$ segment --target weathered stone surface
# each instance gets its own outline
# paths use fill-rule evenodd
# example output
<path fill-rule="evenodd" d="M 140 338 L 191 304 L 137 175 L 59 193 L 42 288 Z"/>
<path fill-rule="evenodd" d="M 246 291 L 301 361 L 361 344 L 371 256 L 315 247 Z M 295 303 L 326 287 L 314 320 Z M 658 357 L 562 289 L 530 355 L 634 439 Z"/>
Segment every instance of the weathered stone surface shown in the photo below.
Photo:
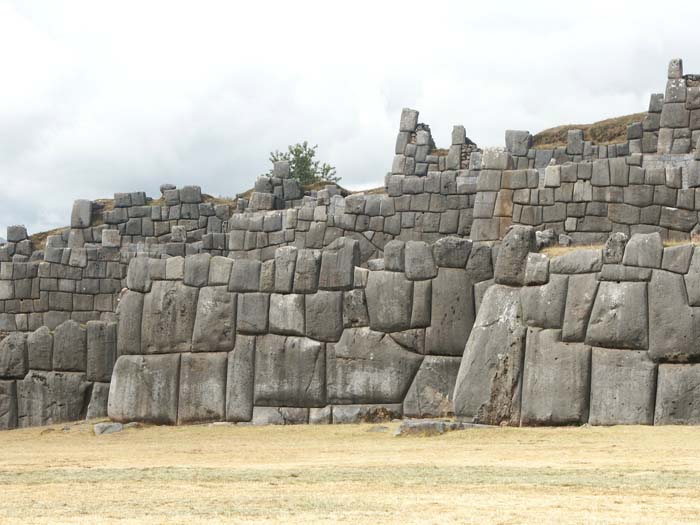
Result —
<path fill-rule="evenodd" d="M 560 343 L 560 331 L 554 330 L 528 329 L 524 368 L 521 425 L 566 425 L 587 423 L 588 418 L 591 348 L 579 343 Z"/>
<path fill-rule="evenodd" d="M 405 242 L 400 240 L 391 240 L 384 247 L 384 267 L 387 271 L 400 272 L 405 271 Z"/>
<path fill-rule="evenodd" d="M 306 320 L 306 335 L 311 338 L 322 341 L 335 342 L 340 338 L 344 324 L 343 296 L 359 296 L 364 298 L 364 290 L 351 290 L 346 292 L 326 291 L 319 291 L 315 294 L 307 295 L 305 304 Z M 368 319 L 364 305 L 364 320 Z M 361 320 L 354 317 L 354 322 Z"/>
<path fill-rule="evenodd" d="M 16 429 L 18 423 L 17 418 L 17 395 L 16 382 L 12 380 L 0 380 L 0 430 Z"/>
<path fill-rule="evenodd" d="M 431 322 L 432 296 L 432 280 L 426 280 L 424 281 L 414 281 L 413 302 L 411 317 L 411 328 L 422 328 L 430 326 Z"/>
<path fill-rule="evenodd" d="M 526 156 L 532 144 L 532 136 L 528 131 L 514 130 L 506 130 L 505 135 L 506 148 L 512 155 L 519 156 Z"/>
<path fill-rule="evenodd" d="M 128 291 L 122 295 L 117 307 L 116 312 L 119 318 L 117 330 L 117 355 L 136 354 L 141 352 L 141 329 L 144 299 L 144 294 L 132 291 Z"/>
<path fill-rule="evenodd" d="M 527 258 L 524 284 L 528 286 L 547 284 L 549 278 L 549 259 L 545 254 L 537 253 L 530 253 Z"/>
<path fill-rule="evenodd" d="M 177 423 L 182 424 L 209 421 L 217 421 L 225 419 L 225 410 L 227 367 L 227 354 L 222 352 L 215 353 L 186 353 L 182 355 L 180 366 L 179 395 L 177 407 Z"/>
<path fill-rule="evenodd" d="M 253 413 L 254 395 L 255 351 L 256 337 L 252 336 L 239 335 L 236 339 L 234 350 L 228 354 L 227 380 L 226 387 L 226 421 L 241 422 L 250 421 Z"/>
<path fill-rule="evenodd" d="M 157 281 L 153 283 L 151 292 L 145 295 L 143 307 L 143 317 L 141 325 L 141 347 L 143 353 L 159 353 L 186 352 L 191 350 L 193 329 L 197 310 L 198 288 L 187 286 L 178 281 Z"/>
<path fill-rule="evenodd" d="M 651 233 L 647 234 L 634 234 L 626 246 L 623 261 L 625 265 L 655 268 L 661 268 L 663 253 L 663 244 L 659 233 Z"/>
<path fill-rule="evenodd" d="M 256 292 L 259 288 L 261 262 L 256 260 L 248 259 L 236 259 L 233 264 L 229 284 L 229 291 L 244 292 Z"/>
<path fill-rule="evenodd" d="M 479 422 L 498 424 L 502 423 L 517 425 L 520 419 L 520 395 L 521 373 L 525 347 L 526 328 L 523 321 L 519 289 L 495 284 L 486 291 L 465 350 L 455 385 L 454 396 L 455 415 L 465 418 L 471 418 Z"/>
<path fill-rule="evenodd" d="M 591 311 L 598 287 L 598 282 L 594 273 L 585 274 L 570 275 L 568 279 L 568 290 L 566 296 L 566 302 L 564 310 L 564 318 L 561 337 L 564 342 L 583 342 L 585 337 Z"/>
<path fill-rule="evenodd" d="M 291 246 L 287 246 L 276 249 L 275 256 L 275 291 L 282 293 L 288 293 L 292 291 L 298 251 L 296 247 Z"/>
<path fill-rule="evenodd" d="M 41 370 L 52 370 L 53 335 L 47 326 L 42 326 L 27 336 L 28 366 L 30 369 Z"/>
<path fill-rule="evenodd" d="M 211 286 L 220 285 L 228 285 L 233 264 L 233 260 L 229 258 L 220 256 L 216 256 L 211 258 L 209 266 L 208 284 Z"/>
<path fill-rule="evenodd" d="M 254 425 L 290 425 L 307 424 L 309 419 L 309 408 L 285 407 L 276 407 L 256 406 L 253 410 L 251 422 Z"/>
<path fill-rule="evenodd" d="M 237 329 L 239 332 L 253 334 L 262 334 L 267 332 L 268 328 L 269 294 L 259 293 L 239 293 L 237 299 Z"/>
<path fill-rule="evenodd" d="M 70 372 L 52 372 L 30 371 L 24 379 L 17 382 L 18 427 L 40 426 L 82 419 L 85 415 L 89 386 L 84 373 Z"/>
<path fill-rule="evenodd" d="M 112 372 L 115 360 L 116 360 L 117 324 L 113 322 L 97 321 L 89 321 L 87 324 L 87 380 L 92 381 L 108 383 L 111 379 Z"/>
<path fill-rule="evenodd" d="M 436 355 L 444 355 L 461 356 L 473 325 L 475 316 L 472 287 L 472 283 L 468 272 L 457 268 L 440 268 L 437 276 L 432 282 L 431 317 L 431 323 L 426 332 L 426 353 Z"/>
<path fill-rule="evenodd" d="M 367 286 L 365 290 L 370 323 L 370 327 L 374 330 L 386 332 L 392 332 L 404 330 L 411 327 L 411 316 L 413 293 L 413 282 L 407 280 L 404 273 L 383 271 L 374 271 L 369 274 Z"/>
<path fill-rule="evenodd" d="M 360 247 L 358 241 L 346 237 L 342 237 L 335 240 L 323 250 L 319 278 L 319 287 L 323 289 L 334 290 L 343 290 L 352 288 L 354 279 L 354 267 L 360 265 Z"/>
<path fill-rule="evenodd" d="M 620 264 L 604 264 L 598 277 L 599 281 L 649 281 L 651 278 L 652 272 L 651 268 L 627 266 Z"/>
<path fill-rule="evenodd" d="M 453 399 L 453 393 L 461 359 L 456 357 L 426 356 L 423 361 L 404 400 L 403 407 L 403 414 L 408 417 L 440 417 L 454 414 Z"/>
<path fill-rule="evenodd" d="M 609 348 L 648 349 L 647 283 L 642 282 L 622 282 L 618 283 L 606 281 L 600 283 L 588 326 L 585 341 L 588 345 Z"/>
<path fill-rule="evenodd" d="M 127 289 L 140 292 L 146 292 L 150 291 L 152 284 L 149 272 L 151 260 L 148 258 L 141 255 L 130 260 L 129 263 L 127 275 Z"/>
<path fill-rule="evenodd" d="M 318 283 L 321 260 L 320 251 L 305 249 L 298 252 L 295 268 L 295 272 L 293 290 L 296 293 L 315 293 L 318 288 Z"/>
<path fill-rule="evenodd" d="M 437 269 L 433 257 L 433 253 L 430 247 L 427 243 L 420 241 L 409 241 L 406 243 L 405 254 L 406 277 L 411 280 L 420 280 L 433 278 L 437 273 Z"/>
<path fill-rule="evenodd" d="M 441 238 L 433 244 L 432 248 L 433 254 L 436 263 L 438 267 L 465 268 L 468 259 L 471 252 L 472 244 L 472 240 L 451 236 Z"/>
<path fill-rule="evenodd" d="M 85 372 L 87 365 L 87 361 L 86 330 L 75 321 L 69 320 L 64 322 L 55 329 L 54 334 L 53 361 L 53 370 Z"/>
<path fill-rule="evenodd" d="M 673 364 L 661 364 L 658 368 L 657 388 L 654 421 L 654 425 L 667 424 L 676 424 L 695 425 L 700 424 L 700 382 L 700 364 L 689 364 L 685 365 Z"/>
<path fill-rule="evenodd" d="M 694 306 L 700 306 L 700 248 L 694 247 L 690 265 L 688 272 L 684 277 L 687 293 L 689 305 Z"/>
<path fill-rule="evenodd" d="M 309 408 L 309 424 L 332 424 L 332 406 L 328 405 L 329 406 L 318 408 Z"/>
<path fill-rule="evenodd" d="M 603 263 L 608 264 L 614 264 L 622 262 L 626 245 L 628 241 L 628 236 L 624 233 L 620 232 L 616 232 L 611 234 L 606 242 L 603 252 Z"/>
<path fill-rule="evenodd" d="M 403 420 L 400 425 L 395 431 L 394 436 L 418 436 L 425 437 L 441 435 L 447 432 L 466 429 L 477 425 L 456 421 L 445 421 L 429 419 L 427 420 Z"/>
<path fill-rule="evenodd" d="M 139 421 L 157 424 L 175 424 L 177 420 L 180 370 L 180 354 L 168 354 L 164 355 L 121 355 L 115 364 L 110 389 L 108 408 L 108 415 L 112 420 L 120 422 Z"/>
<path fill-rule="evenodd" d="M 305 303 L 303 294 L 271 294 L 270 299 L 269 322 L 269 330 L 271 333 L 288 335 L 304 335 L 305 331 Z"/>
<path fill-rule="evenodd" d="M 229 351 L 233 349 L 235 341 L 237 294 L 229 292 L 226 286 L 209 286 L 201 289 L 199 293 L 192 338 L 192 352 L 208 352 Z"/>
<path fill-rule="evenodd" d="M 694 250 L 694 246 L 691 244 L 684 245 L 672 246 L 664 248 L 664 250 L 661 267 L 662 269 L 677 273 L 684 274 L 688 272 L 693 254 Z"/>
<path fill-rule="evenodd" d="M 184 269 L 184 284 L 189 286 L 200 287 L 207 286 L 210 268 L 211 255 L 208 253 L 199 253 L 201 254 L 190 255 L 185 258 Z"/>
<path fill-rule="evenodd" d="M 548 285 L 525 287 L 521 289 L 521 297 L 523 317 L 527 325 L 543 328 L 561 328 L 563 322 L 568 283 L 568 275 L 551 275 Z"/>
<path fill-rule="evenodd" d="M 107 412 L 110 383 L 95 382 L 92 386 L 92 389 L 86 413 L 86 418 L 87 420 L 107 417 Z"/>
<path fill-rule="evenodd" d="M 348 405 L 335 405 L 332 410 L 333 420 L 333 424 L 381 423 L 402 417 L 402 404 L 350 404 Z"/>
<path fill-rule="evenodd" d="M 401 403 L 405 396 L 422 361 L 423 357 L 402 348 L 387 335 L 364 328 L 351 328 L 345 330 L 339 342 L 327 348 L 328 368 L 327 373 L 329 402 L 337 404 Z"/>
<path fill-rule="evenodd" d="M 89 200 L 81 199 L 74 201 L 71 216 L 71 228 L 86 228 L 90 226 L 91 222 L 92 204 Z"/>
<path fill-rule="evenodd" d="M 485 243 L 477 243 L 472 245 L 472 249 L 467 264 L 466 269 L 469 274 L 475 283 L 492 279 L 493 277 L 493 260 L 491 247 Z"/>
<path fill-rule="evenodd" d="M 602 266 L 602 251 L 599 249 L 582 249 L 575 250 L 563 255 L 555 257 L 550 261 L 550 273 L 565 274 L 574 274 L 595 272 L 600 270 Z"/>
<path fill-rule="evenodd" d="M 305 338 L 268 335 L 258 338 L 256 345 L 255 372 L 255 406 L 282 406 L 315 407 L 326 406 L 326 358 L 324 344 Z"/>
<path fill-rule="evenodd" d="M 123 423 L 109 422 L 102 422 L 94 425 L 93 431 L 96 436 L 108 434 L 117 433 L 123 431 L 124 427 Z"/>
<path fill-rule="evenodd" d="M 530 252 L 534 252 L 536 248 L 535 232 L 533 228 L 524 226 L 513 226 L 507 233 L 500 246 L 496 263 L 494 275 L 496 283 L 513 286 L 522 286 L 525 281 L 525 276 L 527 257 Z"/>
<path fill-rule="evenodd" d="M 655 270 L 648 285 L 649 307 L 649 355 L 653 360 L 683 362 L 696 359 L 700 354 L 700 309 L 685 305 L 685 287 L 682 275 L 659 270 Z"/>
<path fill-rule="evenodd" d="M 646 351 L 636 351 L 592 348 L 590 410 L 589 423 L 593 425 L 653 424 L 656 386 L 656 366 L 649 358 Z"/>
<path fill-rule="evenodd" d="M 26 335 L 18 332 L 13 332 L 0 341 L 0 379 L 21 379 L 28 373 L 28 359 Z"/>

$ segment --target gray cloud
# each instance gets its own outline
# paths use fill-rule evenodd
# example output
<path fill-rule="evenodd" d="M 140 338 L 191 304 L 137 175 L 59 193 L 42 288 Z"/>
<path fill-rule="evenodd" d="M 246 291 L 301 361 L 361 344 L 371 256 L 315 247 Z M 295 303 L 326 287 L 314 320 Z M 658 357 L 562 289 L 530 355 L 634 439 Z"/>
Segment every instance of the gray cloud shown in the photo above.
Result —
<path fill-rule="evenodd" d="M 318 144 L 320 157 L 336 165 L 346 187 L 360 188 L 380 185 L 390 164 L 400 110 L 404 105 L 421 110 L 421 121 L 429 123 L 439 144 L 447 144 L 452 124 L 463 123 L 469 136 L 482 146 L 502 145 L 505 128 L 537 130 L 563 123 L 584 123 L 612 116 L 646 110 L 649 93 L 664 89 L 666 63 L 673 57 L 684 57 L 687 72 L 700 71 L 696 28 L 700 7 L 690 3 L 667 18 L 655 2 L 590 2 L 573 7 L 559 2 L 499 2 L 497 6 L 462 2 L 356 2 L 342 7 L 330 2 L 177 2 L 162 1 L 146 2 L 0 2 L 0 47 L 4 72 L 0 88 L 0 234 L 8 224 L 25 223 L 32 232 L 67 224 L 73 199 L 109 197 L 116 191 L 144 190 L 155 197 L 159 183 L 198 184 L 209 194 L 231 196 L 252 186 L 255 176 L 268 169 L 268 152 L 305 139 Z"/>

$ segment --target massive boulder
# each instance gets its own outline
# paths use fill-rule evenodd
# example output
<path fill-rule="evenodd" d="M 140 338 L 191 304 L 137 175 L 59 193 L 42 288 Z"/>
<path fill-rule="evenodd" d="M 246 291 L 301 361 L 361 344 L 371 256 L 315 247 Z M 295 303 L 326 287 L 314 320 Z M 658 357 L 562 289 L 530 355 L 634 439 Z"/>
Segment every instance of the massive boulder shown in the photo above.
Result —
<path fill-rule="evenodd" d="M 403 414 L 408 417 L 439 417 L 448 416 L 454 414 L 453 397 L 454 386 L 459 369 L 461 359 L 457 357 L 433 356 L 426 356 L 423 361 L 404 400 L 403 407 Z"/>
<path fill-rule="evenodd" d="M 426 331 L 426 354 L 461 356 L 473 325 L 475 316 L 473 293 L 473 284 L 468 272 L 462 269 L 450 268 L 440 268 L 437 277 L 432 280 L 432 297 L 430 303 L 430 325 Z"/>
<path fill-rule="evenodd" d="M 235 341 L 237 294 L 229 292 L 226 286 L 216 286 L 214 287 L 205 287 L 200 290 L 198 299 L 192 338 L 192 351 L 198 352 L 229 351 L 233 349 Z"/>
<path fill-rule="evenodd" d="M 509 229 L 500 246 L 494 272 L 495 283 L 514 286 L 522 286 L 525 282 L 526 261 L 529 253 L 536 251 L 536 237 L 533 227 L 515 225 Z"/>
<path fill-rule="evenodd" d="M 195 321 L 197 308 L 198 288 L 186 286 L 181 282 L 175 281 L 155 281 L 152 286 L 151 292 L 145 295 L 143 310 L 141 337 L 142 352 L 147 354 L 178 352 L 186 352 L 191 350 L 193 329 Z"/>

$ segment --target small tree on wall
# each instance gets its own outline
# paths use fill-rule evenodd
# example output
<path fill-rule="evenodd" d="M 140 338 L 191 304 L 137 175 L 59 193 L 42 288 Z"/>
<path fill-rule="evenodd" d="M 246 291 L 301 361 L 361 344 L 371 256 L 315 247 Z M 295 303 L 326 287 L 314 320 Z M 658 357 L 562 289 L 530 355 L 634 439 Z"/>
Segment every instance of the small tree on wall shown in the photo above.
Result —
<path fill-rule="evenodd" d="M 336 175 L 336 169 L 332 166 L 314 159 L 318 145 L 309 146 L 308 141 L 288 146 L 288 151 L 284 152 L 276 151 L 270 153 L 270 161 L 273 163 L 279 161 L 289 161 L 290 165 L 290 176 L 298 181 L 303 185 L 307 185 L 323 181 L 333 182 L 334 183 L 340 181 L 340 177 Z M 268 174 L 272 175 L 272 169 Z"/>

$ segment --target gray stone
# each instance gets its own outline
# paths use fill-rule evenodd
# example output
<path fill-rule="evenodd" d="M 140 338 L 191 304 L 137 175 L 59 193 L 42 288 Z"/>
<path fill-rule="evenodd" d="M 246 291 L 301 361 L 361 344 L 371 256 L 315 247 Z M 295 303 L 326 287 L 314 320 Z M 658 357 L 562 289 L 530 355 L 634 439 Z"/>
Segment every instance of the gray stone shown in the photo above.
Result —
<path fill-rule="evenodd" d="M 700 364 L 677 365 L 673 364 L 661 364 L 658 368 L 657 388 L 654 421 L 654 425 L 673 424 L 695 425 L 700 424 L 700 390 L 698 386 L 700 382 Z"/>
<path fill-rule="evenodd" d="M 655 268 L 661 268 L 663 253 L 663 245 L 660 234 L 655 232 L 646 234 L 636 234 L 632 236 L 626 247 L 623 259 L 623 264 L 631 266 L 637 266 Z"/>
<path fill-rule="evenodd" d="M 332 408 L 330 405 L 325 407 L 319 408 L 309 408 L 309 424 L 332 424 Z"/>
<path fill-rule="evenodd" d="M 123 431 L 124 427 L 123 423 L 113 422 L 101 422 L 103 423 L 98 423 L 93 426 L 93 431 L 96 436 L 109 434 L 116 433 Z"/>
<path fill-rule="evenodd" d="M 506 148 L 512 155 L 519 156 L 525 156 L 528 154 L 528 150 L 532 147 L 532 136 L 529 131 L 511 130 L 506 130 L 505 137 Z"/>
<path fill-rule="evenodd" d="M 454 268 L 440 268 L 437 276 L 432 282 L 431 317 L 431 324 L 426 330 L 426 353 L 436 355 L 442 355 L 461 356 L 463 352 L 473 325 L 475 316 L 472 290 L 473 284 L 467 271 Z"/>
<path fill-rule="evenodd" d="M 28 238 L 26 227 L 22 225 L 9 225 L 6 230 L 7 242 L 18 243 Z"/>
<path fill-rule="evenodd" d="M 543 328 L 562 328 L 568 283 L 568 276 L 562 275 L 551 275 L 548 285 L 525 287 L 521 289 L 521 298 L 523 317 L 527 325 Z"/>
<path fill-rule="evenodd" d="M 423 357 L 402 348 L 390 336 L 365 328 L 349 328 L 344 331 L 339 342 L 327 348 L 328 366 L 327 374 L 329 403 L 344 404 L 401 403 L 405 396 L 422 361 Z"/>
<path fill-rule="evenodd" d="M 229 292 L 226 286 L 206 286 L 199 291 L 198 299 L 192 338 L 192 352 L 215 352 L 232 350 L 235 342 L 237 294 Z"/>
<path fill-rule="evenodd" d="M 622 282 L 618 283 L 605 281 L 600 283 L 589 321 L 585 342 L 590 345 L 611 348 L 648 349 L 648 343 L 647 283 L 642 282 Z"/>
<path fill-rule="evenodd" d="M 256 337 L 252 336 L 238 335 L 234 350 L 228 354 L 228 361 L 226 391 L 226 421 L 243 422 L 250 421 L 253 413 L 254 395 L 255 349 Z"/>
<path fill-rule="evenodd" d="M 180 367 L 180 354 L 168 354 L 166 355 L 124 355 L 119 357 L 115 365 L 111 383 L 108 407 L 108 416 L 113 420 L 119 422 L 139 421 L 156 424 L 175 424 L 177 419 Z"/>
<path fill-rule="evenodd" d="M 411 132 L 415 131 L 417 125 L 419 112 L 408 108 L 404 108 L 401 113 L 400 126 L 400 132 Z"/>
<path fill-rule="evenodd" d="M 411 327 L 416 328 L 422 328 L 430 326 L 431 321 L 432 297 L 432 280 L 418 281 L 414 282 L 413 303 L 411 317 Z"/>
<path fill-rule="evenodd" d="M 69 320 L 64 322 L 55 329 L 54 334 L 53 357 L 53 369 L 65 371 L 86 372 L 87 360 L 86 330 L 80 326 L 76 321 Z"/>
<path fill-rule="evenodd" d="M 111 379 L 112 372 L 117 352 L 117 324 L 113 322 L 97 321 L 89 321 L 87 324 L 87 379 L 91 381 L 108 383 Z"/>
<path fill-rule="evenodd" d="M 566 302 L 564 310 L 564 317 L 561 336 L 563 341 L 568 342 L 583 342 L 585 337 L 590 315 L 598 287 L 598 283 L 594 273 L 570 275 L 568 281 L 568 290 L 566 296 Z"/>
<path fill-rule="evenodd" d="M 201 188 L 199 186 L 192 185 L 188 186 L 183 186 L 180 190 L 180 199 L 182 203 L 192 203 L 196 204 L 202 202 Z"/>
<path fill-rule="evenodd" d="M 382 271 L 372 271 L 369 275 L 366 291 L 366 296 L 370 325 L 373 330 L 388 332 L 400 331 L 410 328 L 413 292 L 413 283 L 405 278 L 403 273 Z"/>
<path fill-rule="evenodd" d="M 406 242 L 405 255 L 406 277 L 410 280 L 420 280 L 433 278 L 437 273 L 437 268 L 434 261 L 432 251 L 429 245 L 422 241 L 410 241 Z"/>
<path fill-rule="evenodd" d="M 239 332 L 253 334 L 262 334 L 267 332 L 268 326 L 269 294 L 259 293 L 239 293 L 237 300 L 237 329 Z"/>
<path fill-rule="evenodd" d="M 183 424 L 210 421 L 219 421 L 225 419 L 226 382 L 227 378 L 227 353 L 186 353 L 181 356 L 177 420 L 177 424 Z"/>
<path fill-rule="evenodd" d="M 264 406 L 322 407 L 326 405 L 326 356 L 323 344 L 306 338 L 292 337 L 287 338 L 271 335 L 259 337 L 256 346 L 255 369 L 255 406 Z"/>
<path fill-rule="evenodd" d="M 152 285 L 149 272 L 150 258 L 138 256 L 130 260 L 127 275 L 127 289 L 140 292 L 146 292 L 150 291 Z"/>
<path fill-rule="evenodd" d="M 282 293 L 287 293 L 292 292 L 298 252 L 297 248 L 292 246 L 285 246 L 277 249 L 275 253 L 275 291 Z"/>
<path fill-rule="evenodd" d="M 369 318 L 365 293 L 364 289 L 359 288 L 344 292 L 343 298 L 342 315 L 342 326 L 347 328 L 350 327 L 369 326 Z M 320 337 L 314 337 L 309 330 L 307 322 L 307 335 L 320 339 Z M 331 321 L 336 322 L 335 314 L 331 312 Z M 334 342 L 340 337 L 342 329 L 336 333 L 337 337 Z M 414 305 L 415 303 L 415 291 L 414 293 Z M 324 317 L 324 323 L 328 321 Z M 417 288 L 414 283 L 414 290 Z M 415 315 L 415 308 L 412 314 Z M 307 309 L 307 319 L 309 314 Z"/>
<path fill-rule="evenodd" d="M 426 356 L 423 361 L 404 400 L 403 413 L 405 417 L 441 417 L 453 415 L 454 411 L 452 399 L 454 387 L 461 360 L 457 357 Z"/>
<path fill-rule="evenodd" d="M 74 200 L 71 216 L 71 228 L 88 228 L 91 224 L 92 202 L 88 200 L 80 199 L 75 201 Z"/>
<path fill-rule="evenodd" d="M 53 337 L 51 332 L 47 326 L 42 326 L 28 335 L 27 339 L 28 361 L 28 368 L 38 370 L 52 370 Z"/>
<path fill-rule="evenodd" d="M 666 247 L 664 250 L 661 267 L 662 269 L 677 273 L 684 274 L 688 272 L 695 247 L 691 244 L 687 244 L 685 245 L 681 245 Z"/>
<path fill-rule="evenodd" d="M 603 251 L 603 263 L 610 264 L 614 264 L 622 262 L 626 245 L 629 238 L 625 233 L 620 232 L 616 232 L 611 234 L 605 244 Z"/>
<path fill-rule="evenodd" d="M 384 270 L 395 272 L 405 272 L 405 245 L 404 241 L 396 240 L 391 240 L 384 247 Z"/>
<path fill-rule="evenodd" d="M 627 266 L 619 264 L 604 264 L 598 276 L 598 280 L 603 281 L 648 281 L 651 279 L 652 269 L 650 268 Z"/>
<path fill-rule="evenodd" d="M 128 291 L 120 298 L 116 311 L 119 318 L 117 330 L 117 355 L 133 354 L 141 353 L 141 328 L 144 299 L 144 294 L 132 291 Z"/>
<path fill-rule="evenodd" d="M 260 407 L 254 407 L 251 422 L 254 425 L 292 425 L 307 424 L 309 419 L 309 408 L 283 407 L 268 407 L 262 406 Z"/>
<path fill-rule="evenodd" d="M 495 284 L 487 289 L 481 304 L 470 336 L 467 342 L 455 385 L 454 396 L 455 414 L 460 417 L 491 424 L 504 424 L 518 425 L 520 418 L 520 391 L 522 364 L 524 356 L 526 327 L 523 322 L 519 290 L 506 286 Z"/>
<path fill-rule="evenodd" d="M 602 250 L 598 249 L 578 249 L 562 255 L 552 258 L 550 262 L 550 273 L 561 274 L 571 274 L 588 273 L 600 271 L 602 264 Z"/>
<path fill-rule="evenodd" d="M 319 283 L 319 287 L 323 289 L 334 290 L 352 289 L 354 277 L 354 267 L 360 265 L 360 247 L 358 241 L 344 237 L 340 237 L 323 250 L 320 270 Z"/>
<path fill-rule="evenodd" d="M 459 237 L 449 236 L 441 238 L 433 244 L 432 248 L 433 254 L 436 263 L 438 267 L 465 268 L 472 248 L 472 241 L 468 239 L 464 239 Z"/>
<path fill-rule="evenodd" d="M 493 278 L 493 260 L 491 247 L 485 243 L 477 243 L 472 246 L 471 253 L 467 263 L 466 269 L 474 282 L 478 282 L 488 280 Z"/>
<path fill-rule="evenodd" d="M 306 295 L 305 309 L 306 317 L 306 335 L 311 338 L 322 341 L 335 342 L 340 338 L 344 324 L 343 318 L 344 314 L 343 301 L 343 295 L 347 296 L 356 292 L 361 292 L 357 295 L 365 296 L 362 290 L 353 290 L 346 292 L 324 291 L 319 291 L 315 294 Z M 366 317 L 366 305 L 365 307 L 365 319 Z"/>
<path fill-rule="evenodd" d="M 585 423 L 588 421 L 591 348 L 580 343 L 564 343 L 559 341 L 560 331 L 553 330 L 528 329 L 524 368 L 521 424 L 529 426 L 536 425 L 568 425 Z"/>
<path fill-rule="evenodd" d="M 391 421 L 402 417 L 402 404 L 360 404 L 338 405 L 333 406 L 332 415 L 334 424 L 378 423 Z"/>
<path fill-rule="evenodd" d="M 251 292 L 258 291 L 259 287 L 261 262 L 257 260 L 247 259 L 236 259 L 233 264 L 229 284 L 229 291 L 244 292 Z"/>
<path fill-rule="evenodd" d="M 143 318 L 141 326 L 141 347 L 143 353 L 161 353 L 186 352 L 191 350 L 193 329 L 197 310 L 198 288 L 186 286 L 180 281 L 157 281 L 153 283 L 151 292 L 145 295 L 143 307 Z"/>
<path fill-rule="evenodd" d="M 18 427 L 22 428 L 47 425 L 70 421 L 76 421 L 82 419 L 85 415 L 90 383 L 86 382 L 85 373 L 67 372 L 52 372 L 30 371 L 23 380 L 17 382 L 17 407 Z"/>
<path fill-rule="evenodd" d="M 107 417 L 107 412 L 110 383 L 95 382 L 93 383 L 90 398 L 87 409 L 86 416 L 87 420 L 102 418 Z"/>
<path fill-rule="evenodd" d="M 656 386 L 656 366 L 649 358 L 646 351 L 625 351 L 610 349 L 592 348 L 590 408 L 589 423 L 593 425 L 653 424 Z"/>
<path fill-rule="evenodd" d="M 318 288 L 318 283 L 321 259 L 321 255 L 318 251 L 305 249 L 298 252 L 295 268 L 293 291 L 296 293 L 315 293 Z"/>
<path fill-rule="evenodd" d="M 202 254 L 191 255 L 186 257 L 184 263 L 184 284 L 189 286 L 200 287 L 206 286 L 208 283 L 211 255 L 208 253 L 200 253 Z"/>
<path fill-rule="evenodd" d="M 538 253 L 530 253 L 527 258 L 526 265 L 524 284 L 528 286 L 547 284 L 549 278 L 549 259 L 546 254 Z"/>
<path fill-rule="evenodd" d="M 513 286 L 522 286 L 525 282 L 525 275 L 527 258 L 529 253 L 535 251 L 535 233 L 533 228 L 524 226 L 512 226 L 504 238 L 500 246 L 496 262 L 494 275 L 496 284 L 503 284 Z"/>
<path fill-rule="evenodd" d="M 211 258 L 209 266 L 208 285 L 229 285 L 231 271 L 233 263 L 233 260 L 226 257 L 216 256 Z"/>
<path fill-rule="evenodd" d="M 687 128 L 689 125 L 690 115 L 690 111 L 685 108 L 685 103 L 681 102 L 675 103 L 671 103 L 665 102 L 661 114 L 660 126 L 663 128 Z"/>
<path fill-rule="evenodd" d="M 690 266 L 687 273 L 684 277 L 689 305 L 694 306 L 700 306 L 700 248 L 694 246 Z"/>
<path fill-rule="evenodd" d="M 393 436 L 414 436 L 427 437 L 441 435 L 450 431 L 461 430 L 475 426 L 467 423 L 456 421 L 424 420 L 404 420 L 396 430 Z"/>
<path fill-rule="evenodd" d="M 269 322 L 269 330 L 271 333 L 288 335 L 304 335 L 305 331 L 305 311 L 304 300 L 305 296 L 302 294 L 271 294 L 270 299 Z"/>
<path fill-rule="evenodd" d="M 13 332 L 0 341 L 0 378 L 5 379 L 22 378 L 27 374 L 28 370 L 27 340 L 26 335 L 19 332 Z"/>
<path fill-rule="evenodd" d="M 16 382 L 12 380 L 0 380 L 0 430 L 5 430 L 17 428 L 17 395 Z"/>

